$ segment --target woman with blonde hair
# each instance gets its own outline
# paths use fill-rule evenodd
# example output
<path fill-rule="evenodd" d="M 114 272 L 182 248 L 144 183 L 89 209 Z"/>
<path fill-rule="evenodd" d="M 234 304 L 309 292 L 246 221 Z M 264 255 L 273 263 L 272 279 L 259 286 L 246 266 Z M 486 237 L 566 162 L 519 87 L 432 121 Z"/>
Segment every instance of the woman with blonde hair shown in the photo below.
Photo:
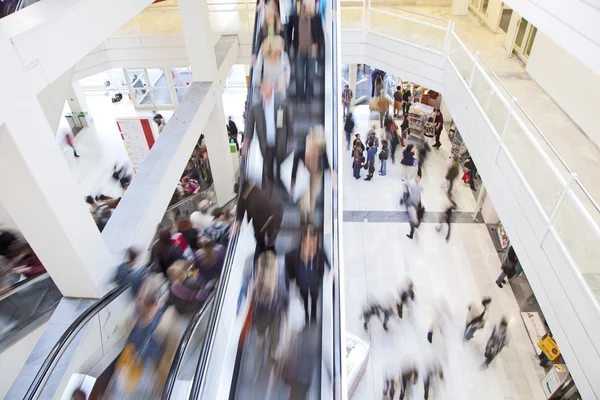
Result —
<path fill-rule="evenodd" d="M 323 183 L 324 173 L 329 170 L 333 186 L 335 183 L 335 174 L 329 162 L 326 150 L 326 141 L 323 125 L 318 125 L 310 129 L 305 141 L 305 146 L 295 152 L 292 171 L 292 179 L 290 189 L 290 194 L 293 199 L 299 161 L 302 161 L 309 172 L 310 176 L 310 186 L 308 191 L 302 198 L 300 204 L 300 211 L 303 222 L 310 223 L 313 216 L 317 198 L 321 191 Z"/>
<path fill-rule="evenodd" d="M 265 79 L 269 79 L 273 81 L 275 85 L 275 90 L 285 96 L 290 81 L 291 71 L 288 54 L 284 50 L 285 44 L 284 39 L 280 36 L 264 39 L 260 52 L 253 70 L 253 83 L 259 89 L 261 82 Z"/>

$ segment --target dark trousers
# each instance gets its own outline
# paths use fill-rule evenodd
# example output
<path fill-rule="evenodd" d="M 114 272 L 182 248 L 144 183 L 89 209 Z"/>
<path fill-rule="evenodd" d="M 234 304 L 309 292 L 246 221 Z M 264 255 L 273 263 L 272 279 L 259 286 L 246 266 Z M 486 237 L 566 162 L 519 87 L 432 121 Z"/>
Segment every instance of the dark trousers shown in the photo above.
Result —
<path fill-rule="evenodd" d="M 404 115 L 408 114 L 409 110 L 410 107 L 408 102 L 404 101 L 402 103 L 402 107 L 403 113 Z"/>
<path fill-rule="evenodd" d="M 257 244 L 259 249 L 259 252 L 268 249 L 274 249 L 275 242 L 277 237 L 280 230 L 282 219 L 282 215 L 276 213 L 271 215 L 270 219 L 265 226 L 265 221 L 258 221 L 254 218 L 252 219 L 255 238 Z"/>
<path fill-rule="evenodd" d="M 351 133 L 352 132 L 344 132 L 346 133 L 347 149 L 348 150 L 350 149 Z"/>
<path fill-rule="evenodd" d="M 314 85 L 315 63 L 315 58 L 305 55 L 298 54 L 296 57 L 296 68 L 295 72 L 296 78 L 296 98 L 300 100 L 306 99 L 307 101 L 311 100 L 314 94 Z"/>
<path fill-rule="evenodd" d="M 431 379 L 430 378 L 426 378 L 424 381 L 424 399 L 426 400 L 429 398 L 430 388 Z"/>
<path fill-rule="evenodd" d="M 410 224 L 410 232 L 408 236 L 412 239 L 414 235 L 415 230 L 415 226 L 411 223 Z"/>
<path fill-rule="evenodd" d="M 361 169 L 360 164 L 355 162 L 354 164 L 353 162 L 353 176 L 357 179 L 361 178 L 360 177 L 360 171 Z"/>
<path fill-rule="evenodd" d="M 440 137 L 442 130 L 438 130 L 440 131 L 435 131 L 435 142 L 434 146 L 438 147 L 441 146 Z"/>
<path fill-rule="evenodd" d="M 395 164 L 395 152 L 397 147 L 399 143 L 399 140 L 393 139 L 391 141 L 391 159 L 393 164 Z M 395 136 L 395 133 L 394 134 Z"/>
<path fill-rule="evenodd" d="M 310 318 L 312 321 L 316 321 L 317 309 L 317 301 L 319 293 L 319 289 L 316 287 L 300 287 L 300 293 L 303 300 L 305 313 L 305 321 L 307 321 L 308 323 L 309 317 L 308 305 L 309 301 L 309 295 L 310 293 L 311 310 L 310 314 Z"/>
<path fill-rule="evenodd" d="M 274 147 L 267 147 L 265 153 L 263 156 L 263 180 L 262 184 L 264 188 L 269 188 L 276 182 L 276 178 L 280 181 L 280 163 L 277 156 L 277 149 Z"/>

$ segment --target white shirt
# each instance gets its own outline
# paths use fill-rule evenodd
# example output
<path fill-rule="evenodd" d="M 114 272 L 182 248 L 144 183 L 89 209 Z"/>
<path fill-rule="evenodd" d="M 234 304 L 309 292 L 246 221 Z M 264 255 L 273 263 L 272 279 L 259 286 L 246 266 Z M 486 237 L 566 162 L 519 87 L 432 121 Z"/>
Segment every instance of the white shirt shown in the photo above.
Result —
<path fill-rule="evenodd" d="M 274 92 L 268 99 L 264 100 L 263 104 L 264 108 L 266 124 L 266 131 L 267 147 L 275 147 L 276 143 L 276 128 L 275 113 Z"/>
<path fill-rule="evenodd" d="M 190 216 L 190 221 L 193 227 L 198 231 L 200 235 L 203 233 L 204 229 L 210 225 L 213 220 L 213 218 L 211 215 L 202 213 L 199 211 L 194 211 Z"/>

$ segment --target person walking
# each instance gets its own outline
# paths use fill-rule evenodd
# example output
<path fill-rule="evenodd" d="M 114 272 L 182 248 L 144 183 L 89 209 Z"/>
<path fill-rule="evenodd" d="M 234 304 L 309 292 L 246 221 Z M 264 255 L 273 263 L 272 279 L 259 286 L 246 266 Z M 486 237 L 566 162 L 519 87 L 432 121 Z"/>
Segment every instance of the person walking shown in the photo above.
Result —
<path fill-rule="evenodd" d="M 424 377 L 424 399 L 427 400 L 429 399 L 430 393 L 433 387 L 437 386 L 437 382 L 443 380 L 443 372 L 440 361 L 436 359 L 426 370 Z"/>
<path fill-rule="evenodd" d="M 363 150 L 361 146 L 362 143 L 358 143 L 354 142 L 356 143 L 352 152 L 353 161 L 352 163 L 353 173 L 353 177 L 358 180 L 360 177 L 361 170 L 363 166 L 364 161 Z"/>
<path fill-rule="evenodd" d="M 352 104 L 353 94 L 352 90 L 350 90 L 349 85 L 345 85 L 345 89 L 342 93 L 342 101 L 344 120 L 346 120 L 347 116 L 350 112 L 350 108 Z"/>
<path fill-rule="evenodd" d="M 409 399 L 412 393 L 412 389 L 416 384 L 418 380 L 418 370 L 413 366 L 410 367 L 404 368 L 401 374 L 401 389 L 399 399 L 402 400 L 404 399 L 407 393 L 409 393 Z"/>
<path fill-rule="evenodd" d="M 385 93 L 383 89 L 382 89 L 377 93 L 379 93 L 379 97 L 377 99 L 377 111 L 379 112 L 380 116 L 380 128 L 383 129 L 384 127 L 384 120 L 386 116 L 389 112 L 390 103 L 386 96 L 385 97 Z"/>
<path fill-rule="evenodd" d="M 280 36 L 264 39 L 259 56 L 253 69 L 253 85 L 258 88 L 261 84 L 262 80 L 267 79 L 273 82 L 275 91 L 281 98 L 285 99 L 291 76 L 291 69 L 288 54 L 284 51 L 285 45 L 284 39 Z"/>
<path fill-rule="evenodd" d="M 459 172 L 458 166 L 456 161 L 453 161 L 448 169 L 448 170 L 445 176 L 445 182 L 444 184 L 446 185 L 447 189 L 446 193 L 448 198 L 452 198 L 453 196 L 453 190 L 454 182 L 458 176 Z"/>
<path fill-rule="evenodd" d="M 299 15 L 294 15 L 290 16 L 289 33 L 294 49 L 296 61 L 295 76 L 296 74 L 296 92 L 295 94 L 297 101 L 305 101 L 309 105 L 314 94 L 314 83 L 315 65 L 320 46 L 324 45 L 324 37 L 321 19 L 318 15 L 315 15 L 314 4 L 308 1 L 302 3 Z"/>
<path fill-rule="evenodd" d="M 399 299 L 397 302 L 397 310 L 399 318 L 402 319 L 403 317 L 404 307 L 408 305 L 409 300 L 413 303 L 415 298 L 414 285 L 413 280 L 409 279 L 406 284 L 406 288 L 399 290 Z"/>
<path fill-rule="evenodd" d="M 441 146 L 440 137 L 441 133 L 443 129 L 443 125 L 444 121 L 443 116 L 440 110 L 436 108 L 435 110 L 434 108 L 434 115 L 435 117 L 434 122 L 435 126 L 434 130 L 435 134 L 435 144 L 433 145 L 437 150 Z"/>
<path fill-rule="evenodd" d="M 402 166 L 401 175 L 401 180 L 403 181 L 408 180 L 412 176 L 412 172 L 414 168 L 415 159 L 414 152 L 414 147 L 412 144 L 408 144 L 404 150 L 403 150 L 401 162 Z"/>
<path fill-rule="evenodd" d="M 355 126 L 355 122 L 353 118 L 353 116 L 351 112 L 347 112 L 349 113 L 345 116 L 345 119 L 344 130 L 346 134 L 347 146 L 347 150 L 350 150 L 350 144 L 352 131 L 354 130 Z"/>
<path fill-rule="evenodd" d="M 503 284 L 506 284 L 505 278 L 512 279 L 516 274 L 518 259 L 515 252 L 513 247 L 511 246 L 507 252 L 501 267 L 502 272 L 501 272 L 496 281 L 499 288 L 503 288 Z"/>
<path fill-rule="evenodd" d="M 393 114 L 394 118 L 398 118 L 400 117 L 400 113 L 402 109 L 402 88 L 401 86 L 397 86 L 393 96 L 394 97 Z"/>
<path fill-rule="evenodd" d="M 377 152 L 377 148 L 375 146 L 373 141 L 369 141 L 368 143 L 367 156 L 367 169 L 368 173 L 367 178 L 365 178 L 366 181 L 370 181 L 372 179 L 375 169 L 374 165 L 375 161 L 375 156 Z"/>
<path fill-rule="evenodd" d="M 470 176 L 470 180 L 469 184 L 471 190 L 475 191 L 477 190 L 474 183 L 476 178 L 477 172 L 477 168 L 471 157 L 467 157 L 469 158 L 465 159 L 464 165 L 469 171 Z"/>
<path fill-rule="evenodd" d="M 410 108 L 410 103 L 412 95 L 412 93 L 410 89 L 410 86 L 407 86 L 402 96 L 402 106 L 403 114 L 405 117 L 408 113 Z"/>
<path fill-rule="evenodd" d="M 74 145 L 74 138 L 72 134 L 68 132 L 65 136 L 65 141 L 69 147 L 73 150 L 74 157 L 78 158 L 80 157 L 76 150 L 75 146 Z"/>
<path fill-rule="evenodd" d="M 473 337 L 475 332 L 479 329 L 482 329 L 485 325 L 488 315 L 488 311 L 489 305 L 492 301 L 490 297 L 485 297 L 479 302 L 472 302 L 468 307 L 467 321 L 465 329 L 464 340 L 469 341 Z"/>
<path fill-rule="evenodd" d="M 451 199 L 453 198 L 447 197 L 447 203 L 444 213 L 441 218 L 440 223 L 436 226 L 436 230 L 440 233 L 443 223 L 446 223 L 448 227 L 446 237 L 445 236 L 446 241 L 449 241 L 450 235 L 450 230 L 451 224 L 450 224 L 453 211 L 456 209 L 456 203 Z"/>
<path fill-rule="evenodd" d="M 152 248 L 150 257 L 151 263 L 158 272 L 162 272 L 165 277 L 168 278 L 167 273 L 168 268 L 177 260 L 185 260 L 182 250 L 172 242 L 170 229 L 164 228 L 160 228 L 158 234 L 158 239 Z"/>
<path fill-rule="evenodd" d="M 197 211 L 194 211 L 190 216 L 190 221 L 192 225 L 198 232 L 202 232 L 212 223 L 213 219 L 209 212 L 211 205 L 209 199 L 204 199 L 200 201 L 197 207 Z"/>
<path fill-rule="evenodd" d="M 283 214 L 283 205 L 263 190 L 258 188 L 251 182 L 247 180 L 243 180 L 241 184 L 235 184 L 234 189 L 235 193 L 239 195 L 236 211 L 236 221 L 230 230 L 230 237 L 239 231 L 242 219 L 246 213 L 248 222 L 252 221 L 254 234 L 259 251 L 274 249 L 275 242 L 280 230 Z"/>
<path fill-rule="evenodd" d="M 486 345 L 485 353 L 484 354 L 486 358 L 482 366 L 485 370 L 493 360 L 501 351 L 508 344 L 507 331 L 508 322 L 504 316 L 503 316 L 498 324 L 494 328 L 492 333 Z"/>
<path fill-rule="evenodd" d="M 388 143 L 387 140 L 382 140 L 382 149 L 379 154 L 379 158 L 381 162 L 381 167 L 379 173 L 379 175 L 384 176 L 386 175 L 386 165 L 389 155 Z"/>
<path fill-rule="evenodd" d="M 289 280 L 293 280 L 297 285 L 304 303 L 305 319 L 305 324 L 309 324 L 309 316 L 311 321 L 316 321 L 317 311 L 317 301 L 323 282 L 326 267 L 331 270 L 328 258 L 323 250 L 319 247 L 319 234 L 313 225 L 308 225 L 302 230 L 301 237 L 301 243 L 299 248 L 288 252 L 285 256 L 285 267 Z M 310 296 L 310 315 L 309 312 L 309 294 Z"/>

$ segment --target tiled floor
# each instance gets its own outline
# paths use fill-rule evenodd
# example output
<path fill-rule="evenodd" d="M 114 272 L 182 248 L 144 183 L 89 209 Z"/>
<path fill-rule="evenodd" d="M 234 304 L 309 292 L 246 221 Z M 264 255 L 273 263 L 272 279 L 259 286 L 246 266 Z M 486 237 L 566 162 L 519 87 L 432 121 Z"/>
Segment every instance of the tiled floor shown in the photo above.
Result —
<path fill-rule="evenodd" d="M 153 116 L 152 110 L 136 110 L 131 101 L 126 98 L 120 103 L 113 104 L 108 96 L 96 95 L 88 95 L 87 100 L 90 112 L 94 119 L 91 126 L 81 131 L 75 139 L 75 146 L 81 158 L 74 158 L 71 150 L 66 145 L 64 138 L 65 133 L 69 129 L 65 119 L 61 120 L 57 136 L 57 142 L 61 147 L 79 188 L 79 193 L 82 199 L 86 196 L 102 194 L 117 197 L 121 196 L 121 188 L 112 178 L 113 165 L 130 165 L 129 159 L 114 118 L 134 116 Z M 231 88 L 223 90 L 225 115 L 232 115 L 239 129 L 243 129 L 243 123 L 242 114 L 246 97 L 246 88 Z M 168 120 L 173 113 L 172 110 L 156 110 Z"/>
<path fill-rule="evenodd" d="M 500 270 L 500 262 L 485 225 L 481 223 L 455 223 L 449 243 L 435 229 L 435 223 L 424 223 L 419 229 L 416 240 L 410 240 L 405 236 L 410 226 L 404 222 L 349 222 L 345 217 L 344 232 L 346 330 L 371 343 L 371 353 L 367 368 L 353 399 L 380 398 L 387 372 L 397 373 L 406 363 L 414 363 L 422 370 L 436 357 L 440 358 L 444 369 L 445 381 L 432 398 L 445 399 L 544 399 L 540 384 L 544 372 L 537 364 L 537 358 L 520 316 L 516 300 L 509 288 L 499 289 L 494 282 Z M 397 201 L 399 194 L 398 166 L 388 165 L 388 174 L 384 178 L 377 175 L 369 182 L 352 178 L 349 156 L 347 163 L 343 163 L 339 173 L 343 174 L 344 211 L 401 211 Z M 369 334 L 364 332 L 360 315 L 363 306 L 369 298 L 384 299 L 401 285 L 408 276 L 414 280 L 416 293 L 415 306 L 403 320 L 394 320 L 390 324 L 390 332 L 386 333 L 376 318 L 371 321 Z M 446 137 L 440 151 L 432 154 L 424 173 L 423 202 L 428 211 L 441 211 L 443 195 L 439 186 L 447 163 L 448 142 Z M 485 295 L 493 298 L 488 324 L 471 342 L 464 344 L 461 338 L 468 303 Z M 484 348 L 493 326 L 503 314 L 509 319 L 509 344 L 487 370 L 481 370 Z M 446 302 L 451 312 L 450 320 L 444 327 L 444 335 L 434 334 L 434 344 L 429 344 L 426 338 L 434 303 Z M 460 183 L 455 186 L 460 210 L 468 214 L 474 210 L 475 201 L 470 189 Z M 363 133 L 369 125 L 363 112 L 357 123 L 358 131 Z M 412 398 L 422 398 L 423 390 L 421 379 Z"/>

